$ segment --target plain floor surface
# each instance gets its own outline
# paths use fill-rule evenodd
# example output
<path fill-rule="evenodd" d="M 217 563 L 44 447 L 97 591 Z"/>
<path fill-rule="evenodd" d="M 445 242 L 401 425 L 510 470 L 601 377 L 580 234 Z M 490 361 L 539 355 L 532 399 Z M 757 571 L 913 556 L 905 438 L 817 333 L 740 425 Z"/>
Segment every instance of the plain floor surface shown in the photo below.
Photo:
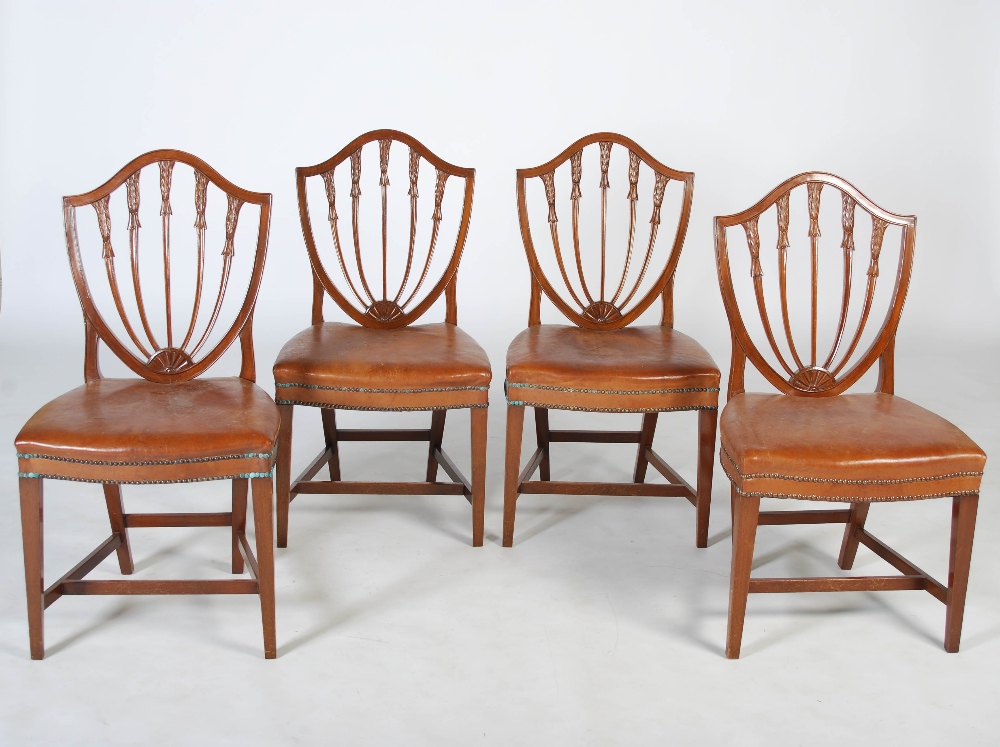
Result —
<path fill-rule="evenodd" d="M 291 506 L 290 546 L 276 555 L 278 659 L 264 661 L 257 597 L 65 597 L 46 611 L 47 659 L 29 661 L 13 436 L 38 405 L 82 380 L 82 361 L 73 354 L 56 360 L 35 348 L 10 345 L 0 361 L 0 533 L 0 744 L 463 744 L 768 744 L 996 744 L 1000 718 L 995 703 L 1000 665 L 1000 519 L 995 461 L 986 467 L 961 652 L 951 656 L 942 651 L 945 607 L 925 592 L 757 595 L 750 597 L 741 661 L 723 658 L 730 555 L 728 484 L 717 466 L 709 548 L 694 548 L 694 510 L 682 499 L 527 496 L 520 499 L 514 549 L 500 548 L 504 404 L 496 395 L 491 410 L 485 547 L 471 548 L 471 509 L 460 497 L 299 497 Z M 956 422 L 997 459 L 1000 406 L 995 375 L 1000 351 L 953 343 L 901 347 L 896 391 Z M 56 579 L 109 534 L 100 486 L 46 481 L 46 579 Z M 131 530 L 137 577 L 219 577 L 228 574 L 229 534 L 224 528 Z M 947 577 L 950 500 L 874 506 L 869 529 L 940 580 Z M 757 575 L 838 574 L 839 526 L 761 527 L 757 542 Z M 345 479 L 421 479 L 426 452 L 419 444 L 348 444 L 342 452 Z M 633 446 L 553 446 L 554 479 L 629 479 L 634 459 Z M 229 485 L 222 482 L 174 487 L 125 487 L 126 510 L 227 510 Z M 655 447 L 684 474 L 693 476 L 695 416 L 662 415 Z M 298 409 L 293 472 L 300 470 L 322 445 L 318 414 Z M 449 414 L 445 448 L 468 471 L 468 413 Z M 552 426 L 637 427 L 639 417 L 555 414 Z M 344 414 L 341 422 L 419 426 L 428 415 Z M 892 572 L 862 546 L 855 573 Z M 92 577 L 117 577 L 114 554 Z M 526 422 L 525 455 L 533 445 L 530 415 Z"/>

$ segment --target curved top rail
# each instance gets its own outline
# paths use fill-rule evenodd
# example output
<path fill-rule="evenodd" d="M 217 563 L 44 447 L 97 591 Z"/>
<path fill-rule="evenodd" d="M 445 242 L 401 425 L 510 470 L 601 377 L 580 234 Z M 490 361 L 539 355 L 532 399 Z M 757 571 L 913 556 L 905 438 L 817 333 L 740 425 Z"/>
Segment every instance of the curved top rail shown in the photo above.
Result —
<path fill-rule="evenodd" d="M 603 142 L 610 142 L 627 148 L 635 154 L 655 171 L 677 181 L 684 181 L 693 180 L 694 173 L 674 169 L 662 163 L 653 157 L 644 149 L 633 140 L 621 134 L 610 132 L 599 132 L 580 138 L 554 158 L 540 166 L 518 169 L 517 173 L 518 177 L 530 178 L 540 176 L 557 168 L 569 160 L 577 152 L 590 145 Z"/>
<path fill-rule="evenodd" d="M 184 151 L 173 149 L 158 149 L 146 153 L 134 159 L 124 166 L 112 177 L 102 185 L 88 192 L 62 198 L 65 204 L 74 207 L 89 205 L 109 195 L 126 182 L 129 177 L 146 166 L 163 161 L 172 161 L 186 164 L 200 172 L 219 188 L 245 202 L 260 205 L 271 200 L 271 194 L 250 191 L 237 186 L 200 158 Z"/>
<path fill-rule="evenodd" d="M 463 178 L 472 178 L 475 174 L 475 169 L 457 166 L 446 161 L 435 154 L 418 140 L 406 133 L 391 129 L 381 129 L 371 131 L 357 137 L 332 157 L 321 163 L 311 166 L 296 168 L 296 174 L 306 178 L 324 173 L 348 160 L 352 154 L 365 145 L 380 140 L 389 139 L 404 143 L 411 147 L 436 168 L 451 175 Z"/>
<path fill-rule="evenodd" d="M 729 397 L 743 391 L 746 359 L 781 393 L 803 396 L 835 396 L 852 387 L 878 359 L 880 363 L 879 392 L 893 392 L 893 344 L 911 276 L 915 239 L 916 217 L 889 212 L 872 201 L 853 185 L 838 176 L 823 172 L 806 172 L 784 181 L 748 210 L 714 218 L 717 267 L 724 302 L 733 335 L 733 358 L 729 386 Z M 839 189 L 842 238 L 840 244 L 843 259 L 842 300 L 831 347 L 824 359 L 817 351 L 818 328 L 820 213 L 824 185 Z M 811 278 L 811 334 L 809 348 L 799 348 L 794 341 L 788 300 L 789 196 L 795 188 L 806 185 Z M 748 331 L 736 297 L 729 256 L 727 228 L 743 227 L 750 256 L 750 271 L 758 315 L 771 352 L 779 365 L 777 369 L 766 359 Z M 902 236 L 895 280 L 885 317 L 867 350 L 848 367 L 865 331 L 873 306 L 885 230 L 889 225 L 900 226 Z M 777 213 L 777 282 L 780 295 L 781 319 L 788 356 L 778 343 L 778 336 L 770 320 L 765 290 L 758 220 L 774 206 Z M 861 302 L 853 334 L 848 334 L 853 278 L 859 268 L 855 268 L 855 212 L 859 206 L 871 217 L 871 232 Z"/>
<path fill-rule="evenodd" d="M 635 321 L 659 295 L 663 297 L 663 325 L 672 326 L 672 280 L 687 231 L 693 195 L 694 173 L 670 168 L 654 158 L 633 140 L 617 133 L 599 132 L 578 139 L 554 158 L 539 166 L 517 170 L 517 196 L 521 233 L 532 276 L 532 304 L 529 314 L 529 326 L 540 323 L 538 303 L 542 292 L 573 324 L 590 329 L 619 329 Z M 600 278 L 594 289 L 590 288 L 583 267 L 579 221 L 583 151 L 594 143 L 600 146 Z M 624 261 L 620 276 L 609 280 L 607 264 L 607 214 L 609 181 L 608 176 L 613 145 L 624 147 L 629 153 L 628 176 L 629 227 Z M 548 203 L 548 224 L 554 255 L 568 298 L 558 291 L 542 268 L 531 232 L 526 193 L 526 179 L 541 178 Z M 662 269 L 644 295 L 630 307 L 646 276 L 655 248 L 665 191 L 670 180 L 683 184 L 683 195 L 676 231 L 670 253 Z M 556 202 L 555 171 L 568 162 L 571 168 L 572 235 L 575 265 L 564 258 L 560 243 Z M 628 282 L 637 237 L 640 164 L 644 164 L 655 173 L 648 243 L 638 253 L 642 260 L 637 274 Z M 572 269 L 576 271 L 575 284 L 570 277 Z"/>

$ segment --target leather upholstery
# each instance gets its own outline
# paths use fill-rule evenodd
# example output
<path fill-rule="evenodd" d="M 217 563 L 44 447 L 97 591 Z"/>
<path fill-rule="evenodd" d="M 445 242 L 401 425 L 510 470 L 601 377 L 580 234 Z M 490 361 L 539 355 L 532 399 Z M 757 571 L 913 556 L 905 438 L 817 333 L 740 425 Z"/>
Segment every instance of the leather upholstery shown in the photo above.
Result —
<path fill-rule="evenodd" d="M 30 418 L 15 439 L 21 474 L 97 482 L 147 483 L 191 481 L 267 475 L 274 465 L 280 414 L 271 398 L 254 383 L 238 378 L 204 378 L 176 384 L 160 384 L 141 379 L 100 379 L 83 385 L 49 402 Z"/>
<path fill-rule="evenodd" d="M 708 352 L 693 339 L 671 328 L 659 326 L 633 326 L 618 330 L 592 330 L 568 325 L 537 325 L 524 330 L 512 341 L 507 354 L 507 397 L 509 403 L 557 409 L 576 409 L 592 411 L 643 412 L 689 409 L 713 409 L 718 407 L 720 372 Z"/>
<path fill-rule="evenodd" d="M 311 326 L 293 337 L 281 350 L 274 365 L 277 402 L 333 407 L 345 409 L 400 410 L 421 410 L 487 406 L 492 374 L 487 354 L 470 336 L 455 325 L 443 323 L 410 326 L 394 329 L 374 329 L 352 324 L 326 322 Z"/>
<path fill-rule="evenodd" d="M 842 395 L 823 398 L 744 393 L 731 398 L 720 418 L 722 466 L 738 491 L 745 495 L 833 501 L 884 501 L 960 495 L 978 491 L 986 459 L 985 453 L 959 429 L 946 420 L 898 396 L 883 393 Z"/>

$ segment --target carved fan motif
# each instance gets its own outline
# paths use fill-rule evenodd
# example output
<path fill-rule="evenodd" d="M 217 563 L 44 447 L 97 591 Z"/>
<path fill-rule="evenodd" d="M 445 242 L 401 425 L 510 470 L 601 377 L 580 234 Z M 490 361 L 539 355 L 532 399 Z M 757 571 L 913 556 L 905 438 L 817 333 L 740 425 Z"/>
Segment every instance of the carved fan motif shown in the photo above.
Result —
<path fill-rule="evenodd" d="M 192 366 L 194 362 L 189 355 L 182 350 L 177 348 L 166 348 L 159 351 L 148 360 L 147 364 L 148 368 L 157 373 L 178 373 Z"/>
<path fill-rule="evenodd" d="M 837 382 L 833 375 L 828 371 L 819 367 L 807 367 L 799 370 L 789 380 L 790 385 L 801 391 L 810 392 L 817 392 L 826 391 L 834 387 Z"/>
<path fill-rule="evenodd" d="M 603 301 L 596 301 L 587 306 L 582 312 L 582 316 L 587 319 L 596 323 L 606 323 L 618 321 L 622 318 L 621 310 L 609 302 Z"/>
<path fill-rule="evenodd" d="M 391 300 L 378 300 L 366 309 L 366 315 L 380 322 L 389 322 L 394 320 L 403 315 L 404 311 L 398 304 Z"/>

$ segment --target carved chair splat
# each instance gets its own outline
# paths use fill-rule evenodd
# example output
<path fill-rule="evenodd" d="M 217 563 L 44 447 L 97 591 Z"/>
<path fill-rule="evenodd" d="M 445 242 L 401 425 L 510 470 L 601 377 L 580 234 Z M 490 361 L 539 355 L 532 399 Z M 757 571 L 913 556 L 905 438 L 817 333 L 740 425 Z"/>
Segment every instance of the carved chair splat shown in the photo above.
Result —
<path fill-rule="evenodd" d="M 521 231 L 531 274 L 531 296 L 527 329 L 512 342 L 507 355 L 507 416 L 503 545 L 512 546 L 517 498 L 522 494 L 570 494 L 675 496 L 687 498 L 697 509 L 696 546 L 707 547 L 720 372 L 709 354 L 697 342 L 673 329 L 674 274 L 686 234 L 693 194 L 694 174 L 671 169 L 653 158 L 631 139 L 612 133 L 597 133 L 578 140 L 557 157 L 536 168 L 517 170 L 517 197 Z M 550 480 L 550 444 L 559 442 L 633 443 L 638 445 L 632 483 L 600 483 Z M 652 449 L 658 413 L 684 410 L 699 411 L 699 447 L 697 488 L 692 486 Z M 549 429 L 549 409 L 643 414 L 641 430 L 609 432 Z M 596 150 L 600 228 L 591 243 L 597 245 L 598 269 L 587 277 L 580 207 L 584 196 L 584 154 L 588 147 Z M 614 266 L 614 234 L 610 234 L 611 160 L 617 152 L 628 157 L 626 176 L 628 215 L 620 270 Z M 558 274 L 547 275 L 532 235 L 528 204 L 528 181 L 539 178 L 545 195 L 551 255 Z M 673 241 L 664 261 L 654 261 L 669 182 L 678 182 L 682 189 Z M 572 254 L 560 243 L 557 174 L 568 165 Z M 534 407 L 537 448 L 524 469 L 519 471 L 524 407 Z M 652 172 L 647 236 L 641 236 L 639 210 L 642 167 Z M 544 294 L 574 326 L 541 324 L 541 299 Z M 662 305 L 661 323 L 658 327 L 630 325 L 659 298 Z M 664 476 L 669 484 L 645 484 L 648 465 Z M 529 479 L 539 470 L 540 480 Z"/>
<path fill-rule="evenodd" d="M 715 246 L 721 290 L 732 332 L 732 361 L 727 404 L 720 419 L 721 463 L 732 484 L 733 548 L 726 656 L 739 658 L 748 593 L 838 591 L 925 590 L 946 605 L 945 650 L 958 651 L 979 491 L 986 455 L 956 426 L 894 394 L 894 347 L 897 328 L 910 279 L 914 250 L 916 218 L 886 212 L 846 181 L 830 174 L 811 172 L 790 178 L 745 212 L 715 218 Z M 751 578 L 753 551 L 758 525 L 845 523 L 838 566 L 851 570 L 860 543 L 903 574 L 896 576 L 839 576 L 824 578 Z M 871 503 L 951 496 L 953 503 L 952 534 L 948 585 L 937 581 L 864 529 Z M 841 293 L 826 355 L 818 343 L 820 324 L 821 206 L 831 192 L 840 215 Z M 795 258 L 808 267 L 807 343 L 796 345 L 788 266 L 794 253 L 790 236 L 790 195 L 805 186 L 808 250 Z M 861 344 L 874 309 L 886 231 L 892 226 L 900 230 L 899 259 L 885 314 L 866 349 Z M 769 260 L 760 238 L 761 219 L 773 209 L 776 224 L 776 282 L 781 321 L 778 334 L 770 317 L 764 260 Z M 753 299 L 741 310 L 732 271 L 728 232 L 731 228 L 746 239 Z M 759 511 L 763 497 L 850 503 L 849 509 Z M 744 392 L 747 360 L 779 391 L 778 395 Z M 880 369 L 875 394 L 846 394 L 877 361 Z M 866 213 L 872 229 L 864 242 L 857 235 L 857 212 Z M 759 345 L 745 323 L 744 311 L 759 318 Z M 853 276 L 864 272 L 860 284 Z"/>
<path fill-rule="evenodd" d="M 31 656 L 36 660 L 44 657 L 43 611 L 64 595 L 245 593 L 260 595 L 266 659 L 276 657 L 272 516 L 271 497 L 279 419 L 273 400 L 255 384 L 252 319 L 267 247 L 271 195 L 239 189 L 200 159 L 178 150 L 156 150 L 133 160 L 104 185 L 88 193 L 64 198 L 64 221 L 71 271 L 83 312 L 85 336 L 84 385 L 48 403 L 28 421 L 15 440 L 17 449 Z M 232 572 L 240 575 L 248 565 L 251 578 L 224 580 L 89 580 L 84 578 L 114 551 L 123 576 L 134 572 L 128 528 L 230 526 L 232 534 Z M 103 483 L 112 535 L 60 579 L 46 588 L 43 576 L 42 504 L 44 479 Z M 125 513 L 121 485 L 195 482 L 222 479 L 233 480 L 231 513 Z M 182 164 L 194 171 L 196 278 L 190 321 L 176 302 L 178 289 L 171 220 L 175 168 Z M 211 346 L 206 345 L 221 317 L 230 279 L 240 209 L 247 204 L 259 207 L 259 220 L 245 295 L 232 322 Z M 227 197 L 227 214 L 223 228 L 219 287 L 208 319 L 199 316 L 206 271 L 207 234 L 206 209 L 210 184 Z M 159 245 L 149 255 L 141 252 L 140 177 L 143 168 L 157 164 L 161 215 Z M 112 195 L 124 185 L 128 220 L 128 282 L 120 284 L 112 231 Z M 87 279 L 84 258 L 87 252 L 79 239 L 77 210 L 95 210 L 103 276 Z M 201 377 L 239 337 L 242 361 L 238 379 Z M 143 278 L 160 276 L 164 285 L 164 329 L 158 331 L 144 292 Z M 99 366 L 100 342 L 141 379 L 103 378 Z M 118 338 L 101 310 L 101 294 L 92 292 L 106 279 L 110 318 L 117 317 L 126 339 Z M 246 538 L 247 495 L 252 491 L 257 556 Z M 140 262 L 162 260 L 162 274 L 140 274 Z"/>
<path fill-rule="evenodd" d="M 281 414 L 281 442 L 277 464 L 277 501 L 278 547 L 287 547 L 289 504 L 297 494 L 464 495 L 472 505 L 473 546 L 483 545 L 487 408 L 491 370 L 484 350 L 457 326 L 457 273 L 471 217 L 475 171 L 445 162 L 411 136 L 394 130 L 380 130 L 361 135 L 325 163 L 296 169 L 301 226 L 313 273 L 312 325 L 285 344 L 274 365 L 276 398 Z M 342 480 L 339 442 L 414 441 L 429 443 L 424 482 L 367 482 Z M 290 479 L 293 409 L 295 405 L 321 407 L 325 447 L 294 481 Z M 338 428 L 336 409 L 379 411 L 432 411 L 430 428 L 383 430 Z M 405 199 L 409 220 L 405 230 L 405 258 L 398 281 L 391 280 L 392 254 L 390 209 L 394 196 L 390 176 L 391 159 L 402 152 L 406 157 Z M 441 447 L 448 409 L 471 410 L 472 480 L 466 478 Z M 376 254 L 364 241 L 362 170 L 377 168 L 381 218 Z M 464 189 L 454 242 L 443 268 L 435 271 L 435 258 L 441 259 L 446 190 L 459 179 Z M 333 262 L 324 262 L 309 205 L 309 183 L 320 180 Z M 327 295 L 357 324 L 330 323 L 324 319 L 323 302 Z M 445 301 L 445 324 L 415 324 L 443 294 Z M 349 184 L 350 245 L 345 246 L 340 215 L 348 214 L 342 196 Z M 420 176 L 433 167 L 433 187 L 421 197 Z M 329 480 L 313 480 L 324 466 L 329 467 Z M 420 226 L 431 225 L 424 245 L 420 240 Z M 439 466 L 451 482 L 437 481 Z"/>

